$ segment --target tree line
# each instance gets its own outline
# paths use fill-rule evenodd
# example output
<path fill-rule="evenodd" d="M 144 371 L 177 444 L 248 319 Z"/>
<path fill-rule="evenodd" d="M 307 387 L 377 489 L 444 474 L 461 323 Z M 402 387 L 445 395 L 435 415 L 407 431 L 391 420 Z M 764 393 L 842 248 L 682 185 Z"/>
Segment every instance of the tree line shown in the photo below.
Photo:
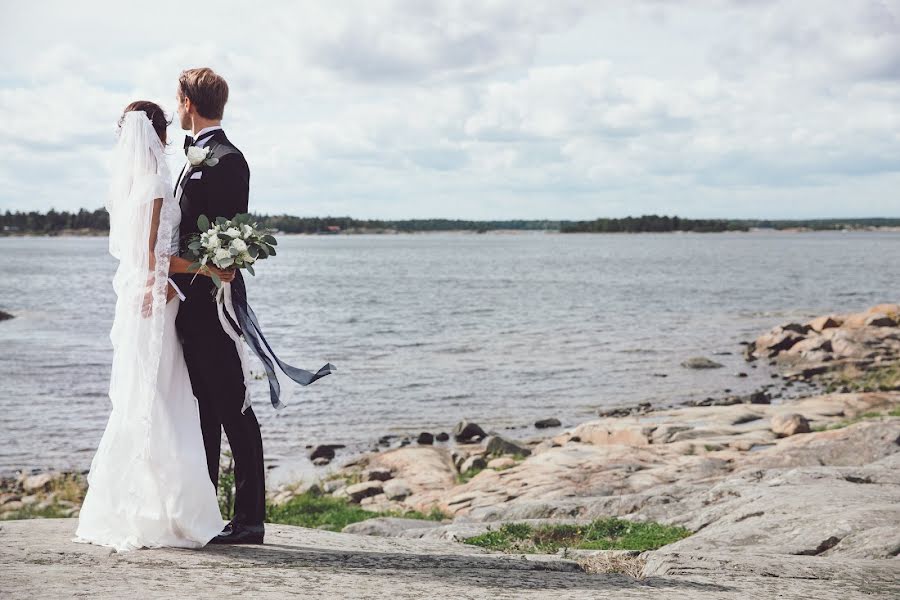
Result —
<path fill-rule="evenodd" d="M 687 219 L 674 216 L 645 215 L 637 217 L 603 218 L 588 221 L 546 220 L 505 220 L 483 221 L 439 219 L 376 220 L 345 217 L 299 217 L 287 215 L 255 215 L 255 219 L 261 227 L 286 233 L 323 234 L 337 232 L 390 232 L 471 231 L 480 232 L 496 230 L 558 231 L 563 233 L 668 232 L 680 231 L 701 232 L 746 231 L 752 228 L 834 230 L 876 227 L 900 227 L 900 219 L 884 218 L 791 220 L 757 220 Z M 104 233 L 109 231 L 109 214 L 103 208 L 92 211 L 82 209 L 76 212 L 50 210 L 44 213 L 33 211 L 0 213 L 0 234 L 43 234 L 52 235 L 64 232 Z"/>

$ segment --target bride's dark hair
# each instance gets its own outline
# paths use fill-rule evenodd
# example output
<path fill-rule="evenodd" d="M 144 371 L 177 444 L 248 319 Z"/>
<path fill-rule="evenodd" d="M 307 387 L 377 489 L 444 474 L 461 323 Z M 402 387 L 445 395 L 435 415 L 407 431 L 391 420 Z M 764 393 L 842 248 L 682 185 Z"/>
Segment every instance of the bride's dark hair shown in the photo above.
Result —
<path fill-rule="evenodd" d="M 124 124 L 125 113 L 132 111 L 144 111 L 151 122 L 156 132 L 163 144 L 167 144 L 167 135 L 166 133 L 168 125 L 172 123 L 172 119 L 167 119 L 163 109 L 155 103 L 143 100 L 139 100 L 131 103 L 125 107 L 123 113 L 118 122 L 119 129 Z"/>

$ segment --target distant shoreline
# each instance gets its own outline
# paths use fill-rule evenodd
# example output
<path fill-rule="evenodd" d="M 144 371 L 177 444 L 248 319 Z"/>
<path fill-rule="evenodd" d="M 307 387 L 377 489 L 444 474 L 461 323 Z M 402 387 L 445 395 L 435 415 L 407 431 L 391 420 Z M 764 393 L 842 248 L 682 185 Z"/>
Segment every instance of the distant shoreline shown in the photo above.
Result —
<path fill-rule="evenodd" d="M 485 230 L 459 229 L 415 231 L 390 229 L 391 230 L 349 230 L 333 233 L 311 233 L 275 231 L 276 235 L 286 236 L 323 237 L 363 235 L 428 235 L 449 233 L 475 235 L 491 234 L 514 235 L 554 234 L 563 235 L 597 235 L 684 234 L 697 234 L 708 235 L 728 233 L 752 234 L 759 233 L 782 233 L 791 234 L 802 233 L 847 232 L 853 233 L 866 232 L 900 232 L 900 226 L 871 226 L 869 227 L 851 227 L 840 229 L 818 229 L 803 227 L 777 229 L 773 228 L 751 228 L 747 230 L 705 231 L 585 231 L 567 232 L 551 229 L 540 230 L 510 229 L 491 229 Z M 63 230 L 52 232 L 30 231 L 0 231 L 0 238 L 51 237 L 67 238 L 76 237 L 108 237 L 108 230 L 78 229 L 80 230 Z"/>

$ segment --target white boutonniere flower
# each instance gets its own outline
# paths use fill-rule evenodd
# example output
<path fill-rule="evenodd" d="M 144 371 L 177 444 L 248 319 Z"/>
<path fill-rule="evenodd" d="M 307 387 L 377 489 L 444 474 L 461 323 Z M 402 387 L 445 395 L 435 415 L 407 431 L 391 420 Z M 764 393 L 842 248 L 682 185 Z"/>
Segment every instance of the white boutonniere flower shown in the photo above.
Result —
<path fill-rule="evenodd" d="M 202 166 L 200 165 L 212 167 L 219 163 L 219 158 L 209 157 L 210 149 L 208 146 L 203 148 L 196 146 L 190 146 L 187 150 L 187 158 L 192 167 Z"/>

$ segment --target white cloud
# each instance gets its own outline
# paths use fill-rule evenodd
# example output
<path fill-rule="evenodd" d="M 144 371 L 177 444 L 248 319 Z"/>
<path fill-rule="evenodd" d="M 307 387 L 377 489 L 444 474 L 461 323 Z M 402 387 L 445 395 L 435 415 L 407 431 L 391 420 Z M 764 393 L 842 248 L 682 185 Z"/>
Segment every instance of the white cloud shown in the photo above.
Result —
<path fill-rule="evenodd" d="M 0 34 L 4 65 L 0 80 L 0 110 L 5 122 L 0 138 L 0 209 L 99 207 L 106 186 L 104 160 L 121 107 L 141 97 L 173 109 L 176 77 L 182 68 L 209 64 L 228 78 L 232 91 L 224 125 L 252 165 L 252 209 L 299 214 L 350 214 L 363 217 L 575 218 L 655 212 L 696 216 L 805 216 L 900 215 L 894 192 L 900 179 L 900 2 L 875 0 L 770 2 L 516 2 L 512 0 L 427 2 L 405 1 L 269 3 L 251 8 L 235 1 L 198 6 L 176 3 L 109 9 L 104 2 L 17 4 L 7 10 Z M 179 165 L 180 132 L 172 125 L 172 166 Z"/>

